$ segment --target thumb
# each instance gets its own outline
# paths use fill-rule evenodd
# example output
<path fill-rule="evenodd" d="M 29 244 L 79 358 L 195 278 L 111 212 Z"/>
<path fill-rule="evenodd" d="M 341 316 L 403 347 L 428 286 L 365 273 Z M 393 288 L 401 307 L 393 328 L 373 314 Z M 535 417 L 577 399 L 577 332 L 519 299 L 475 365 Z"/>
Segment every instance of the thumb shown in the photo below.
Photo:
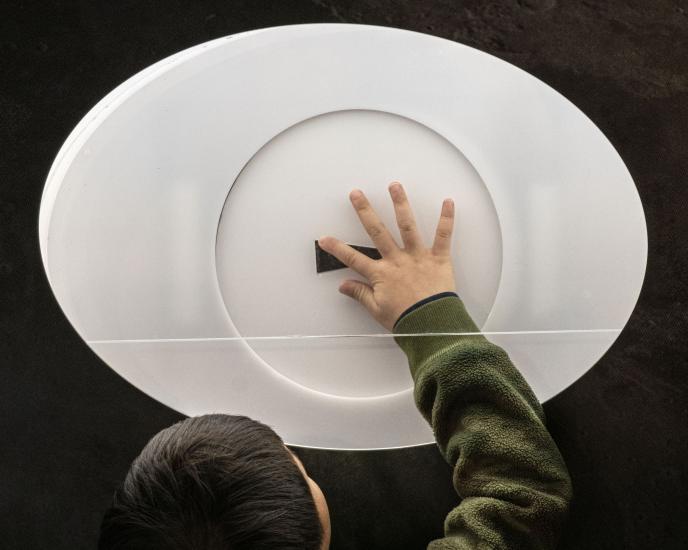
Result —
<path fill-rule="evenodd" d="M 373 289 L 367 284 L 357 280 L 345 280 L 339 287 L 340 292 L 356 300 L 364 306 L 374 316 L 377 308 L 373 295 Z"/>

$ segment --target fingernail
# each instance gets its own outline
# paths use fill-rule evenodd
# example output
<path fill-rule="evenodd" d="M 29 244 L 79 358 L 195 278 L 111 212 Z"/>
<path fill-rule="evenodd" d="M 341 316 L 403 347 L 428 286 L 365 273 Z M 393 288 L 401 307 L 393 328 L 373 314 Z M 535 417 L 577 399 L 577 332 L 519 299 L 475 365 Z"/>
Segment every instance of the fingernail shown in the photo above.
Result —
<path fill-rule="evenodd" d="M 401 186 L 399 182 L 392 182 L 389 187 L 389 189 L 392 195 L 396 197 L 401 191 Z"/>
<path fill-rule="evenodd" d="M 350 199 L 353 200 L 360 198 L 362 195 L 362 191 L 358 190 L 360 189 L 356 189 L 350 192 Z"/>

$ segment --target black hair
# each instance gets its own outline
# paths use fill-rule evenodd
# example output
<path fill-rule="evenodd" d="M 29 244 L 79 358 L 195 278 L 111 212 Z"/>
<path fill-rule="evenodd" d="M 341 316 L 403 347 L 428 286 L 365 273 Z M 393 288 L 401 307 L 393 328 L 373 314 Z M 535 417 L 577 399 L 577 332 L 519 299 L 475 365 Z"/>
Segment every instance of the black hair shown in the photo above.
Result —
<path fill-rule="evenodd" d="M 306 480 L 279 436 L 270 427 L 246 417 L 214 414 L 189 418 L 161 431 L 151 439 L 132 464 L 123 483 L 117 490 L 101 524 L 99 550 L 247 550 L 279 549 L 319 550 L 323 534 L 315 503 Z"/>

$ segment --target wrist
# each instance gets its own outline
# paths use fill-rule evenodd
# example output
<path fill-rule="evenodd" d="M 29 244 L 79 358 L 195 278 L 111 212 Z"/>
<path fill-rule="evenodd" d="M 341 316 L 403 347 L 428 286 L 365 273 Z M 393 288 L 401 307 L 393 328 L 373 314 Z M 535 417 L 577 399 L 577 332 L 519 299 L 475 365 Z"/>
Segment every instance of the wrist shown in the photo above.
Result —
<path fill-rule="evenodd" d="M 438 298 L 423 304 L 406 314 L 401 316 L 393 329 L 394 335 L 406 334 L 413 335 L 435 333 L 466 333 L 481 332 L 473 321 L 459 296 L 450 296 Z M 481 335 L 473 337 L 459 336 L 395 336 L 395 340 L 407 356 L 413 372 L 415 366 L 422 364 L 426 358 L 439 352 L 465 338 L 485 338 Z"/>
<path fill-rule="evenodd" d="M 404 310 L 398 317 L 396 321 L 393 326 L 394 330 L 396 327 L 403 318 L 412 312 L 426 304 L 441 298 L 450 297 L 454 297 L 458 298 L 457 293 L 452 291 L 446 291 L 444 292 L 436 293 L 418 301 Z"/>

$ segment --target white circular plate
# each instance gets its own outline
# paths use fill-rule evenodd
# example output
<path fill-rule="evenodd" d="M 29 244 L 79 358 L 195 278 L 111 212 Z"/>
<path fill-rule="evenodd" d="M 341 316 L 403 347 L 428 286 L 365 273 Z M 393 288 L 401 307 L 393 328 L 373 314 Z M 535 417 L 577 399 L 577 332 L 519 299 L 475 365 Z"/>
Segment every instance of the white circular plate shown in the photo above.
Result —
<path fill-rule="evenodd" d="M 458 290 L 475 322 L 506 350 L 543 402 L 571 384 L 604 354 L 629 318 L 639 294 L 645 270 L 647 237 L 642 207 L 630 174 L 608 140 L 575 106 L 539 80 L 495 57 L 450 41 L 398 29 L 353 25 L 316 24 L 273 28 L 239 34 L 197 46 L 147 68 L 106 96 L 78 125 L 62 147 L 48 176 L 40 213 L 40 246 L 50 283 L 65 314 L 92 349 L 123 377 L 159 401 L 189 415 L 213 412 L 244 414 L 272 425 L 289 444 L 338 449 L 392 448 L 433 442 L 431 431 L 415 409 L 406 359 L 390 337 L 274 339 L 283 335 L 384 334 L 359 305 L 336 292 L 342 278 L 357 276 L 349 270 L 315 273 L 314 240 L 325 233 L 371 247 L 346 197 L 353 187 L 364 189 L 389 227 L 396 227 L 386 187 L 394 179 L 404 183 L 428 244 L 444 197 L 453 196 L 458 210 L 454 253 Z"/>

